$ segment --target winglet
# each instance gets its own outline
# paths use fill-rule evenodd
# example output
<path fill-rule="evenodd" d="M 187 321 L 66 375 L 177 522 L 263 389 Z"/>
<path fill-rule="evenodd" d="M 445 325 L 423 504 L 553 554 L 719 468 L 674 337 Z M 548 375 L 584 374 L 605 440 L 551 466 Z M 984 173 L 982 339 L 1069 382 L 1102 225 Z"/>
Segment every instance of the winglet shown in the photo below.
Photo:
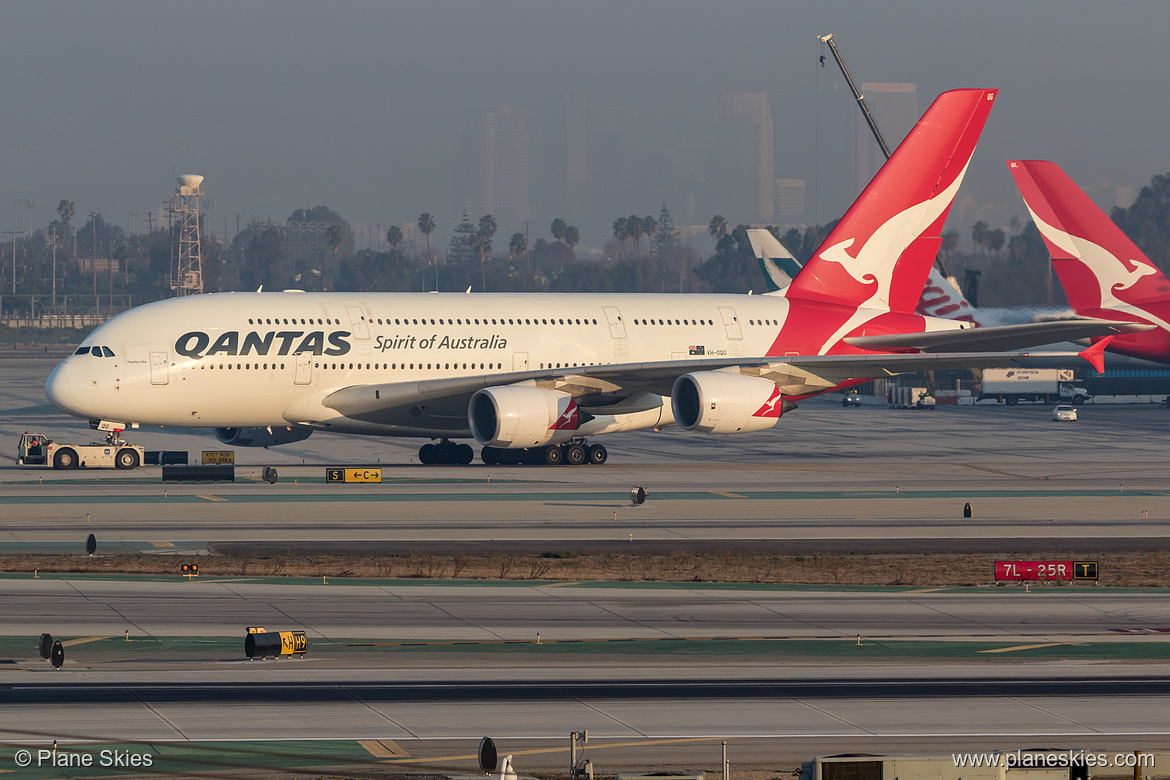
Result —
<path fill-rule="evenodd" d="M 1087 360 L 1099 374 L 1104 373 L 1104 352 L 1108 345 L 1117 336 L 1113 335 L 1109 335 L 1095 342 L 1088 348 L 1079 353 L 1079 356 Z"/>

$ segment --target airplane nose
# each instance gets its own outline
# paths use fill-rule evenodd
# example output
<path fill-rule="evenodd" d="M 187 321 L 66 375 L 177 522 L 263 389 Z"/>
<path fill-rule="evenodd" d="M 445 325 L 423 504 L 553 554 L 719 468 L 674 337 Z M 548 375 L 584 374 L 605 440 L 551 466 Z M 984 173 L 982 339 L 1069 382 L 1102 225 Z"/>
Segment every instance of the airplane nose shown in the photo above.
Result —
<path fill-rule="evenodd" d="M 69 402 L 71 386 L 67 376 L 68 372 L 66 368 L 67 360 L 59 364 L 51 373 L 46 382 L 45 390 L 48 400 L 55 406 L 63 411 L 69 412 Z"/>

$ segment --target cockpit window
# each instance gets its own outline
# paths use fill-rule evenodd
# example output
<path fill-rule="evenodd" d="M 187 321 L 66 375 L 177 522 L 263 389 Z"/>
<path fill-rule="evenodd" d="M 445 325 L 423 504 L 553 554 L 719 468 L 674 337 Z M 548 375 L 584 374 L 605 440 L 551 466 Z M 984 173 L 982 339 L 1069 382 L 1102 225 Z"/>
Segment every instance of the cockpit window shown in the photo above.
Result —
<path fill-rule="evenodd" d="M 79 355 L 88 354 L 91 348 L 88 347 L 82 346 L 77 349 L 74 354 Z"/>
<path fill-rule="evenodd" d="M 95 346 L 90 349 L 91 354 L 97 357 L 102 357 L 101 347 Z"/>
<path fill-rule="evenodd" d="M 101 347 L 104 357 L 114 357 L 114 353 L 109 347 L 104 346 Z"/>

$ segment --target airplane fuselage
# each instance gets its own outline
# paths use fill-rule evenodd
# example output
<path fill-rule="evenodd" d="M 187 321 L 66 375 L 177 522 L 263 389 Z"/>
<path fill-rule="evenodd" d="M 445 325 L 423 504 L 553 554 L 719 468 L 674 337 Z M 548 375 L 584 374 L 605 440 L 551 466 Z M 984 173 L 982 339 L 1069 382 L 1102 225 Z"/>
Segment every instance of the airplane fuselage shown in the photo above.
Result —
<path fill-rule="evenodd" d="M 217 293 L 143 305 L 113 318 L 94 331 L 51 375 L 46 386 L 48 397 L 63 410 L 80 417 L 118 420 L 152 426 L 257 427 L 308 423 L 352 433 L 428 436 L 468 434 L 467 409 L 458 402 L 422 404 L 370 421 L 340 419 L 321 402 L 333 392 L 353 386 L 428 383 L 468 376 L 501 377 L 536 371 L 563 374 L 568 367 L 857 351 L 836 342 L 840 323 L 858 320 L 858 310 L 804 302 L 800 317 L 791 317 L 793 306 L 784 297 L 743 295 L 311 293 Z M 851 333 L 860 335 L 956 328 L 955 322 L 873 310 Z M 668 402 L 635 427 L 670 424 Z"/>

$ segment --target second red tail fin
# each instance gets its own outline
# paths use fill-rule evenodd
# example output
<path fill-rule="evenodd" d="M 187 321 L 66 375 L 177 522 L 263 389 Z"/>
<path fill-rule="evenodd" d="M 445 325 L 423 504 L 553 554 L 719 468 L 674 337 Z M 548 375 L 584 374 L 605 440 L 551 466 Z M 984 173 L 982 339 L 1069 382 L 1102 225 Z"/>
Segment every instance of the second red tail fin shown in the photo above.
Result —
<path fill-rule="evenodd" d="M 1070 305 L 1079 312 L 1102 308 L 1112 308 L 1170 297 L 1170 281 L 1075 183 L 1060 167 L 1051 162 L 1011 160 L 1007 163 L 1035 223 L 1045 241 Z"/>

